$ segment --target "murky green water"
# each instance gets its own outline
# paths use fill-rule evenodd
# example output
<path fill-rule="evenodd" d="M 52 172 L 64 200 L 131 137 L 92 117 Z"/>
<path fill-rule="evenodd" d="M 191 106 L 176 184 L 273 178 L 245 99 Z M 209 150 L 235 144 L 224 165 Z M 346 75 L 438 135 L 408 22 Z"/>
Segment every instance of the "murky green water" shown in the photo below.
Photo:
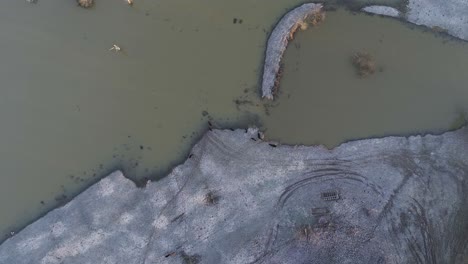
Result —
<path fill-rule="evenodd" d="M 63 194 L 70 196 L 115 168 L 120 168 L 134 178 L 162 176 L 174 165 L 183 160 L 191 145 L 203 131 L 209 118 L 225 126 L 262 124 L 268 137 L 285 143 L 322 144 L 333 146 L 346 140 L 391 134 L 405 134 L 424 131 L 442 131 L 465 119 L 461 115 L 468 104 L 467 75 L 462 73 L 468 62 L 468 45 L 457 41 L 449 41 L 418 29 L 412 30 L 398 21 L 340 11 L 329 13 L 326 22 L 319 27 L 298 33 L 285 54 L 285 70 L 278 99 L 266 104 L 258 99 L 260 73 L 267 34 L 277 19 L 288 9 L 296 5 L 299 1 L 218 1 L 214 2 L 166 1 L 136 1 L 132 8 L 123 1 L 99 0 L 92 10 L 78 9 L 73 1 L 51 0 L 32 5 L 21 1 L 0 1 L 0 53 L 2 60 L 0 67 L 0 121 L 2 125 L 0 141 L 0 234 L 5 234 L 29 221 L 64 199 Z M 366 50 L 373 54 L 381 71 L 366 79 L 357 78 L 349 57 L 359 50 Z M 109 51 L 114 43 L 123 48 L 121 53 Z"/>

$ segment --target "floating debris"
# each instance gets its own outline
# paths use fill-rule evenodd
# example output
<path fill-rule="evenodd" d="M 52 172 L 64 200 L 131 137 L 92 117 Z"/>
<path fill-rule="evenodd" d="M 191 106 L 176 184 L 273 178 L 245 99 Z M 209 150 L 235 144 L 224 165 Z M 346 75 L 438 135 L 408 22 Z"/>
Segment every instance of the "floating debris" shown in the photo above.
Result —
<path fill-rule="evenodd" d="M 233 19 L 233 24 L 237 24 L 235 23 L 242 24 L 243 22 L 243 20 L 242 19 L 234 18 Z"/>
<path fill-rule="evenodd" d="M 115 44 L 113 44 L 113 46 L 109 49 L 110 51 L 115 50 L 117 52 L 121 51 L 121 48 Z"/>

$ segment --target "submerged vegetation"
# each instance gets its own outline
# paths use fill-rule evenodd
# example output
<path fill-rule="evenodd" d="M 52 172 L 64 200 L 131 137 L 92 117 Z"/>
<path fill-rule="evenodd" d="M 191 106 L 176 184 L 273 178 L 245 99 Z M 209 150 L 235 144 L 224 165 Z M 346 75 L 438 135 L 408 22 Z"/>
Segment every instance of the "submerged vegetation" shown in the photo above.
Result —
<path fill-rule="evenodd" d="M 465 111 L 461 110 L 459 110 L 458 113 L 458 115 L 451 124 L 449 128 L 449 130 L 454 130 L 459 129 L 464 126 L 468 124 L 468 115 Z"/>
<path fill-rule="evenodd" d="M 366 77 L 374 73 L 376 69 L 376 64 L 373 56 L 371 55 L 367 52 L 356 52 L 352 57 L 352 62 L 356 69 L 360 77 Z"/>
<path fill-rule="evenodd" d="M 439 26 L 434 26 L 430 29 L 436 33 L 443 33 L 447 34 L 448 32 L 448 30 Z"/>

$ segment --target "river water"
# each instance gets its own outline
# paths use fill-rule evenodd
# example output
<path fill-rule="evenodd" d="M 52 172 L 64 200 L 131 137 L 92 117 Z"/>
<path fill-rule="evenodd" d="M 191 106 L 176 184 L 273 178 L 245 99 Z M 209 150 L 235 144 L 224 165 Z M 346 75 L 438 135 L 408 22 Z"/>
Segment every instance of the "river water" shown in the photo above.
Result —
<path fill-rule="evenodd" d="M 135 180 L 162 177 L 173 167 L 184 160 L 190 148 L 206 129 L 208 120 L 220 127 L 261 126 L 268 139 L 291 144 L 323 144 L 331 148 L 345 141 L 375 136 L 396 135 L 445 131 L 463 124 L 468 107 L 468 76 L 462 72 L 468 62 L 468 47 L 466 43 L 391 19 L 339 10 L 328 13 L 326 21 L 318 27 L 298 32 L 285 53 L 283 77 L 280 86 L 280 93 L 274 102 L 266 102 L 259 99 L 259 83 L 266 40 L 274 24 L 289 9 L 297 5 L 300 1 L 136 1 L 132 8 L 123 1 L 99 0 L 92 10 L 80 9 L 73 0 L 39 0 L 37 4 L 14 0 L 0 1 L 0 81 L 0 119 L 1 125 L 0 152 L 0 233 L 3 237 L 71 197 L 117 167 Z M 364 50 L 374 56 L 379 70 L 367 78 L 360 78 L 350 62 L 352 54 Z M 109 50 L 114 44 L 122 48 L 120 52 Z"/>

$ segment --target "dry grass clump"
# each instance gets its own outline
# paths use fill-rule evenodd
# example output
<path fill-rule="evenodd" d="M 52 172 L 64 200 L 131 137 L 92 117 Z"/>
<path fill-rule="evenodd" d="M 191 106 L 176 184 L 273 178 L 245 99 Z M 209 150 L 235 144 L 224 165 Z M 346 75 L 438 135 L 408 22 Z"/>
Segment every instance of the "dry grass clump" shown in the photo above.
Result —
<path fill-rule="evenodd" d="M 330 238 L 336 231 L 336 227 L 334 223 L 330 222 L 330 218 L 326 216 L 322 216 L 317 223 L 313 224 L 308 224 L 297 226 L 294 231 L 294 236 L 297 241 L 315 244 L 316 245 Z M 353 231 L 355 230 L 350 230 Z"/>
<path fill-rule="evenodd" d="M 352 57 L 352 62 L 354 66 L 355 66 L 358 73 L 361 77 L 366 77 L 374 73 L 376 69 L 376 64 L 374 59 L 373 56 L 366 52 L 356 52 Z"/>
<path fill-rule="evenodd" d="M 94 0 L 77 0 L 79 6 L 83 7 L 84 8 L 89 8 L 93 6 Z"/>
<path fill-rule="evenodd" d="M 299 29 L 304 30 L 308 29 L 309 25 L 316 26 L 320 24 L 325 18 L 325 12 L 321 11 L 317 11 L 309 15 L 303 20 L 298 21 L 291 29 L 289 35 L 289 40 L 292 40 L 296 31 Z"/>

